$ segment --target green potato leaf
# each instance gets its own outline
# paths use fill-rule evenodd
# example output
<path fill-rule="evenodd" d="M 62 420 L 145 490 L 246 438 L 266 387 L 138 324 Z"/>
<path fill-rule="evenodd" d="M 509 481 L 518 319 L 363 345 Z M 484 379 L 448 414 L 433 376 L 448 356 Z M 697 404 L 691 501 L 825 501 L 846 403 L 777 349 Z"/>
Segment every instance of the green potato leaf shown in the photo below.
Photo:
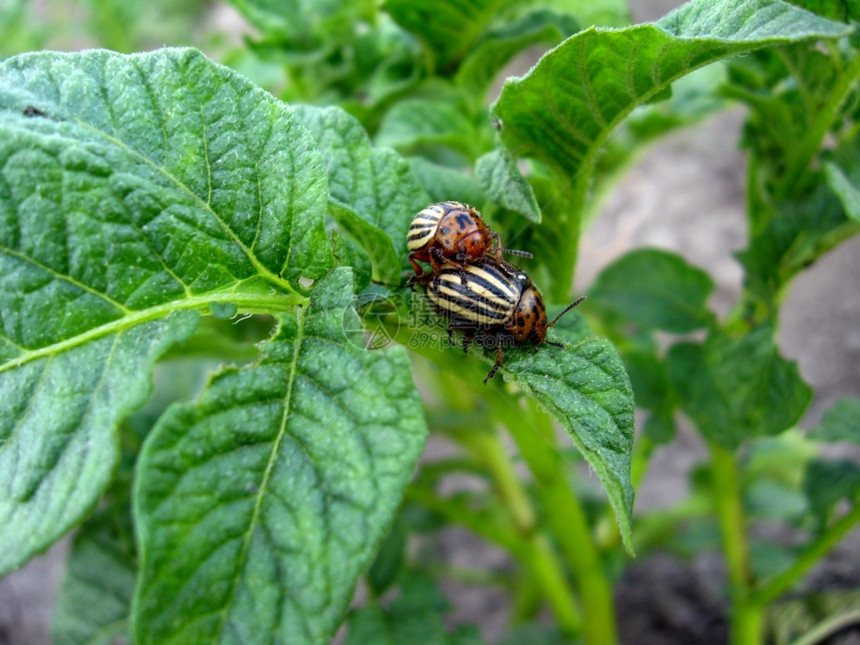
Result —
<path fill-rule="evenodd" d="M 428 195 L 431 202 L 437 202 L 449 200 L 461 201 L 471 205 L 479 205 L 484 203 L 486 196 L 477 180 L 472 176 L 465 174 L 459 170 L 429 161 L 422 157 L 411 157 L 409 161 L 414 174 Z"/>
<path fill-rule="evenodd" d="M 673 346 L 667 356 L 667 373 L 685 411 L 707 439 L 730 449 L 736 448 L 745 440 L 755 436 L 776 434 L 787 429 L 799 419 L 811 400 L 812 390 L 801 378 L 796 364 L 781 357 L 775 344 L 772 326 L 764 324 L 736 339 L 720 332 L 710 334 L 703 344 L 680 343 Z"/>
<path fill-rule="evenodd" d="M 502 68 L 515 56 L 528 47 L 538 44 L 554 45 L 579 30 L 578 22 L 571 15 L 561 14 L 541 7 L 528 13 L 518 20 L 489 31 L 482 36 L 472 52 L 463 61 L 455 76 L 454 81 L 471 92 L 484 93 Z"/>
<path fill-rule="evenodd" d="M 396 598 L 384 608 L 374 603 L 357 610 L 350 617 L 345 645 L 358 645 L 372 643 L 376 645 L 394 645 L 419 642 L 429 645 L 481 645 L 485 642 L 480 637 L 476 626 L 458 625 L 452 633 L 446 629 L 445 615 L 451 611 L 450 605 L 432 577 L 422 572 L 405 570 L 400 577 L 399 592 Z"/>
<path fill-rule="evenodd" d="M 479 149 L 478 144 L 479 136 L 475 128 L 455 101 L 441 99 L 409 98 L 398 102 L 386 114 L 381 123 L 375 139 L 376 145 L 394 147 L 405 154 L 425 145 L 437 145 L 446 146 L 472 157 Z"/>
<path fill-rule="evenodd" d="M 380 280 L 394 282 L 400 278 L 401 267 L 408 267 L 405 257 L 407 231 L 414 215 L 429 203 L 429 199 L 413 174 L 408 163 L 392 150 L 374 148 L 358 121 L 340 108 L 335 107 L 321 108 L 309 106 L 296 107 L 297 114 L 314 137 L 325 159 L 329 181 L 330 212 L 338 222 L 367 251 Z"/>
<path fill-rule="evenodd" d="M 440 70 L 448 69 L 455 63 L 468 55 L 481 33 L 507 4 L 501 0 L 385 0 L 382 7 L 399 25 L 422 41 L 436 68 Z"/>
<path fill-rule="evenodd" d="M 66 573 L 55 603 L 52 628 L 52 640 L 55 645 L 78 645 L 84 643 L 95 645 L 112 645 L 118 642 L 129 642 L 129 616 L 137 569 L 130 513 L 128 483 L 125 481 L 118 500 L 113 500 L 86 522 L 75 536 L 68 558 Z"/>
<path fill-rule="evenodd" d="M 340 267 L 314 285 L 310 306 L 280 315 L 278 333 L 261 345 L 262 359 L 253 366 L 225 369 L 214 377 L 198 402 L 170 407 L 146 441 L 139 462 L 134 499 L 141 565 L 133 618 L 136 643 L 252 643 L 276 640 L 297 644 L 328 642 L 346 613 L 358 576 L 366 569 L 392 520 L 427 435 L 420 402 L 411 378 L 409 363 L 401 347 L 366 352 L 344 329 L 358 329 L 359 322 L 351 305 L 354 294 L 350 269 Z"/>
<path fill-rule="evenodd" d="M 634 427 L 633 413 L 634 403 L 631 385 L 621 360 L 612 344 L 605 339 L 590 337 L 574 343 L 563 343 L 563 347 L 543 346 L 536 353 L 529 349 L 506 352 L 506 375 L 543 406 L 560 423 L 600 480 L 606 491 L 626 547 L 631 550 L 631 527 L 634 493 L 630 477 L 631 456 Z"/>
<path fill-rule="evenodd" d="M 118 458 L 115 430 L 122 418 L 147 400 L 154 361 L 173 344 L 187 338 L 195 328 L 199 311 L 208 312 L 213 304 L 233 303 L 243 310 L 282 310 L 307 301 L 299 289 L 299 278 L 318 279 L 334 263 L 323 226 L 327 190 L 323 166 L 305 129 L 286 106 L 235 73 L 209 61 L 195 50 L 167 50 L 129 57 L 100 50 L 74 54 L 43 53 L 12 58 L 0 63 L 0 401 L 0 519 L 6 529 L 0 536 L 0 573 L 12 570 L 80 522 L 109 483 Z"/>
<path fill-rule="evenodd" d="M 750 238 L 747 248 L 735 254 L 744 268 L 746 285 L 752 295 L 769 304 L 776 303 L 781 292 L 800 271 L 806 268 L 819 257 L 860 230 L 858 224 L 848 219 L 837 199 L 827 187 L 821 184 L 806 197 L 777 203 L 778 215 L 769 219 L 759 233 Z"/>
<path fill-rule="evenodd" d="M 687 333 L 706 326 L 712 322 L 714 316 L 706 306 L 706 299 L 714 288 L 713 282 L 706 272 L 688 263 L 676 254 L 657 249 L 640 249 L 628 253 L 604 269 L 598 276 L 589 292 L 590 303 L 607 309 L 647 329 L 657 329 L 677 333 Z"/>
<path fill-rule="evenodd" d="M 475 173 L 484 191 L 490 199 L 508 209 L 523 215 L 531 222 L 539 223 L 541 219 L 540 208 L 533 190 L 519 169 L 515 161 L 505 149 L 497 149 L 484 155 L 477 160 L 475 167 Z"/>
<path fill-rule="evenodd" d="M 808 463 L 803 483 L 803 489 L 809 503 L 810 511 L 819 521 L 823 525 L 836 504 L 843 499 L 847 499 L 853 503 L 860 503 L 860 469 L 857 464 L 849 460 L 832 460 L 813 459 Z"/>
<path fill-rule="evenodd" d="M 504 124 L 501 133 L 504 144 L 517 156 L 531 156 L 553 166 L 563 177 L 575 177 L 586 165 L 591 164 L 615 126 L 635 107 L 646 103 L 665 92 L 675 80 L 700 67 L 723 58 L 769 45 L 818 38 L 835 38 L 849 33 L 845 25 L 828 21 L 780 0 L 693 0 L 656 23 L 611 30 L 594 28 L 579 32 L 545 55 L 527 75 L 507 80 L 498 100 L 492 106 L 492 114 Z"/>
<path fill-rule="evenodd" d="M 835 402 L 824 414 L 819 425 L 812 429 L 809 434 L 810 438 L 828 442 L 847 441 L 860 445 L 860 397 L 845 397 Z"/>
<path fill-rule="evenodd" d="M 499 371 L 506 379 L 514 382 L 557 420 L 603 484 L 615 515 L 624 544 L 631 551 L 631 528 L 634 493 L 630 477 L 631 460 L 634 432 L 634 402 L 631 384 L 621 359 L 613 345 L 607 340 L 593 336 L 581 315 L 570 313 L 559 321 L 558 326 L 552 328 L 548 340 L 561 343 L 561 347 L 544 344 L 535 349 L 523 344 L 504 349 L 504 363 Z M 496 351 L 485 351 L 482 355 L 487 362 L 494 362 Z"/>

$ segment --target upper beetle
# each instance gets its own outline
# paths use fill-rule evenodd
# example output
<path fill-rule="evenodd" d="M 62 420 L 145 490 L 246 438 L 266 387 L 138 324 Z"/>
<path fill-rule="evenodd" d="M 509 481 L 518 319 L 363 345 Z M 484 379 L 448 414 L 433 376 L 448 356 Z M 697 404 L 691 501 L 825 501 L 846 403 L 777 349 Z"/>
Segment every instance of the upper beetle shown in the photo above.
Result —
<path fill-rule="evenodd" d="M 443 267 L 427 288 L 428 298 L 447 319 L 449 336 L 454 329 L 465 332 L 464 350 L 475 337 L 494 336 L 496 341 L 497 359 L 483 383 L 493 378 L 503 361 L 502 340 L 506 337 L 518 342 L 529 341 L 536 347 L 543 342 L 559 347 L 563 345 L 546 339 L 547 329 L 555 324 L 563 315 L 583 301 L 584 296 L 572 303 L 551 321 L 548 321 L 542 296 L 529 277 L 522 271 L 507 262 L 489 259 L 481 265 L 467 265 L 462 271 L 455 267 Z"/>
<path fill-rule="evenodd" d="M 478 210 L 467 204 L 455 201 L 445 201 L 429 205 L 414 216 L 408 232 L 407 245 L 409 253 L 409 261 L 416 272 L 416 278 L 421 278 L 426 274 L 416 261 L 428 262 L 432 266 L 434 275 L 440 272 L 446 263 L 453 265 L 462 272 L 467 264 L 482 264 L 487 256 L 495 257 L 497 262 L 502 263 L 501 253 L 506 252 L 525 257 L 533 257 L 528 252 L 502 249 L 499 236 L 486 225 Z"/>

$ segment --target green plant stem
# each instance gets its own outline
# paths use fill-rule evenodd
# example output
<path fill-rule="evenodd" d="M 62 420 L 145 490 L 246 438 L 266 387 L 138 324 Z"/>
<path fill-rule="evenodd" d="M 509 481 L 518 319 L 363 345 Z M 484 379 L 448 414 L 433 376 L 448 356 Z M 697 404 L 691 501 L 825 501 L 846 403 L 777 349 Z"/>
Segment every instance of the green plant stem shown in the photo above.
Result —
<path fill-rule="evenodd" d="M 562 567 L 545 536 L 535 531 L 526 536 L 508 530 L 467 508 L 462 504 L 443 499 L 424 489 L 412 486 L 406 492 L 406 499 L 419 503 L 442 516 L 449 522 L 463 525 L 478 535 L 505 548 L 520 562 L 527 567 L 536 581 L 540 586 L 552 609 L 563 632 L 573 634 L 579 632 L 582 623 L 577 600 L 562 574 Z"/>
<path fill-rule="evenodd" d="M 572 180 L 559 176 L 559 191 L 553 199 L 562 201 L 564 205 L 560 211 L 566 219 L 562 227 L 568 235 L 559 249 L 558 263 L 553 265 L 553 279 L 548 289 L 549 301 L 553 303 L 565 303 L 569 297 L 574 280 L 582 222 L 582 215 L 592 172 L 591 167 L 582 169 L 580 174 Z M 543 208 L 548 205 L 544 203 Z"/>
<path fill-rule="evenodd" d="M 753 594 L 752 599 L 756 602 L 763 605 L 772 601 L 785 592 L 828 552 L 839 542 L 844 535 L 860 522 L 860 502 L 857 502 L 850 511 L 841 517 L 823 531 L 787 569 L 765 581 Z"/>
<path fill-rule="evenodd" d="M 740 474 L 734 453 L 716 444 L 710 443 L 711 457 L 712 489 L 722 535 L 723 549 L 726 559 L 731 603 L 730 642 L 734 645 L 754 645 L 762 642 L 764 617 L 762 605 L 750 601 L 752 578 L 740 483 Z"/>
<path fill-rule="evenodd" d="M 456 436 L 456 440 L 469 449 L 475 457 L 486 464 L 494 479 L 495 484 L 501 498 L 506 504 L 517 530 L 524 536 L 531 534 L 535 529 L 536 522 L 535 514 L 521 483 L 515 472 L 504 446 L 498 434 L 479 430 L 479 431 L 465 431 Z"/>
<path fill-rule="evenodd" d="M 463 503 L 449 499 L 441 498 L 433 492 L 421 486 L 410 485 L 405 492 L 404 499 L 421 505 L 445 519 L 446 521 L 464 526 L 477 535 L 510 551 L 516 558 L 524 558 L 524 545 L 523 540 L 507 527 L 502 526 L 497 522 L 490 521 L 485 515 L 480 515 L 468 508 Z"/>
<path fill-rule="evenodd" d="M 530 413 L 526 419 L 516 404 L 496 390 L 493 396 L 505 401 L 495 408 L 506 417 L 506 425 L 536 480 L 537 492 L 546 515 L 546 520 L 573 570 L 581 596 L 585 621 L 582 628 L 585 642 L 592 644 L 610 644 L 618 641 L 612 591 L 598 556 L 582 506 L 567 482 L 563 467 L 563 461 L 555 444 L 552 420 L 534 403 L 529 401 Z M 517 423 L 517 417 L 511 414 L 512 407 L 524 423 Z"/>
<path fill-rule="evenodd" d="M 824 138 L 831 127 L 840 108 L 860 75 L 860 53 L 842 70 L 829 92 L 827 102 L 816 112 L 816 116 L 810 124 L 789 163 L 780 188 L 780 196 L 789 197 L 800 182 L 801 177 L 818 151 Z"/>
<path fill-rule="evenodd" d="M 558 621 L 561 632 L 571 637 L 578 632 L 587 630 L 587 624 L 583 624 L 578 602 L 563 575 L 563 567 L 546 536 L 542 533 L 534 533 L 529 540 L 531 549 L 525 553 L 530 556 L 526 561 L 533 574 L 541 586 L 546 597 Z"/>
<path fill-rule="evenodd" d="M 562 567 L 547 538 L 537 530 L 535 513 L 509 458 L 499 435 L 484 431 L 463 432 L 458 439 L 478 458 L 485 463 L 492 474 L 500 496 L 505 503 L 517 531 L 531 547 L 524 554 L 530 570 L 540 584 L 558 619 L 563 630 L 569 633 L 578 631 L 582 622 L 576 598 L 561 574 Z"/>
<path fill-rule="evenodd" d="M 860 609 L 839 614 L 829 618 L 820 623 L 807 633 L 790 644 L 793 645 L 815 645 L 818 643 L 822 643 L 825 639 L 848 626 L 860 624 Z"/>

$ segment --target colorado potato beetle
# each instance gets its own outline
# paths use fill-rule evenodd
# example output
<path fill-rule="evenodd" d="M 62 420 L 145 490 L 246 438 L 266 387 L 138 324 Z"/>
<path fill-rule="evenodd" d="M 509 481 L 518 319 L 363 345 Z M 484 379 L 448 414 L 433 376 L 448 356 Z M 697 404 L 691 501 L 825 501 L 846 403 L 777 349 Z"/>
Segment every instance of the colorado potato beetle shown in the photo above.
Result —
<path fill-rule="evenodd" d="M 407 241 L 409 261 L 416 272 L 415 278 L 423 278 L 426 274 L 416 261 L 427 262 L 432 266 L 434 274 L 439 272 L 444 264 L 452 264 L 462 272 L 467 264 L 482 264 L 487 256 L 493 257 L 501 264 L 503 252 L 530 258 L 530 253 L 502 248 L 499 236 L 487 226 L 477 209 L 464 203 L 453 201 L 445 201 L 429 205 L 414 216 L 408 232 Z"/>
<path fill-rule="evenodd" d="M 509 263 L 489 260 L 480 265 L 468 265 L 461 270 L 451 266 L 443 267 L 426 289 L 429 299 L 449 323 L 448 334 L 455 330 L 465 332 L 464 351 L 476 337 L 495 337 L 496 361 L 484 381 L 492 379 L 503 362 L 503 339 L 507 337 L 517 342 L 530 341 L 535 348 L 542 343 L 563 347 L 560 343 L 546 340 L 547 329 L 555 324 L 566 313 L 582 302 L 586 297 L 581 297 L 569 305 L 551 321 L 548 321 L 542 296 L 526 274 Z"/>

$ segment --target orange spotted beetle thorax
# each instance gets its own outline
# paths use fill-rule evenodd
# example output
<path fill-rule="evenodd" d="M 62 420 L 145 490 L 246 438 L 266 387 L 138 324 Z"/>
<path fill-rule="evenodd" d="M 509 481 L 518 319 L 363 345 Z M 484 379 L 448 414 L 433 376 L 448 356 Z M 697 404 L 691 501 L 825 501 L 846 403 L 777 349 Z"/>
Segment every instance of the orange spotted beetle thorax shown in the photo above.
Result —
<path fill-rule="evenodd" d="M 548 321 L 544 304 L 541 295 L 535 287 L 530 283 L 523 291 L 509 326 L 509 331 L 514 338 L 519 341 L 531 340 L 536 345 L 545 341 Z"/>
<path fill-rule="evenodd" d="M 482 257 L 490 245 L 491 241 L 490 231 L 478 213 L 470 208 L 466 210 L 453 210 L 442 217 L 439 223 L 436 239 L 444 251 L 445 255 L 453 256 L 458 254 L 462 254 L 469 259 L 476 259 Z"/>

